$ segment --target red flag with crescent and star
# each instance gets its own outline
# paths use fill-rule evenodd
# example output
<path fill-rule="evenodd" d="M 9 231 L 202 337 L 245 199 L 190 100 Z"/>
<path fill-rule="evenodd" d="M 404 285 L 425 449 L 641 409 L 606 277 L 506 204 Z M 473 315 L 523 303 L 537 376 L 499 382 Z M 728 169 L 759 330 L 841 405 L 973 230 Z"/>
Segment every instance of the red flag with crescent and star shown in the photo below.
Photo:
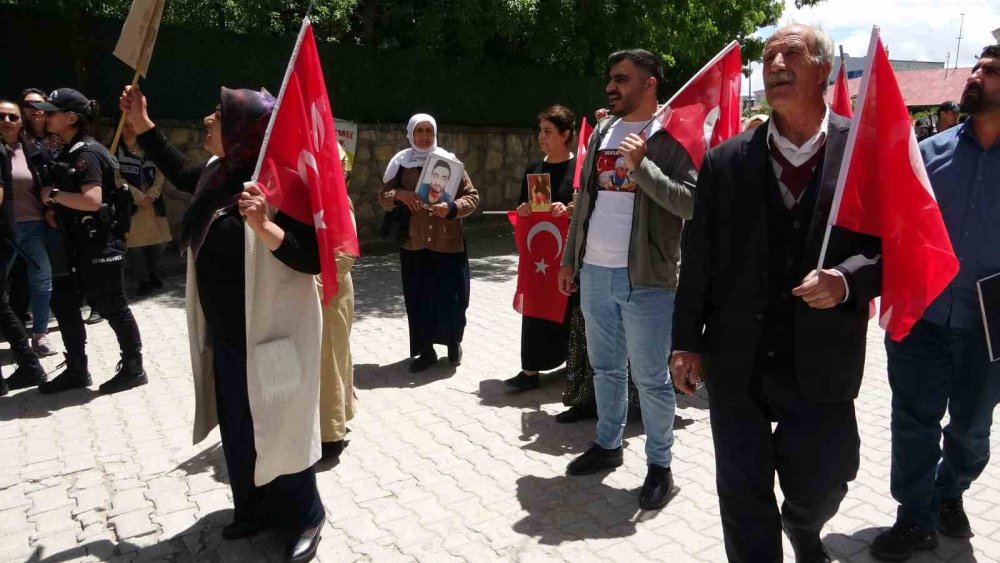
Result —
<path fill-rule="evenodd" d="M 563 254 L 569 225 L 569 216 L 553 217 L 552 212 L 536 212 L 527 217 L 522 217 L 512 210 L 507 216 L 514 226 L 519 258 L 517 288 L 512 307 L 524 316 L 538 318 L 558 323 L 563 323 L 569 297 L 558 291 L 558 274 Z"/>
<path fill-rule="evenodd" d="M 710 61 L 679 91 L 667 102 L 662 119 L 663 128 L 673 136 L 687 151 L 696 169 L 700 169 L 706 151 L 741 132 L 741 112 L 740 90 L 742 67 L 740 45 L 734 40 Z"/>
<path fill-rule="evenodd" d="M 307 17 L 303 23 L 268 130 L 256 177 L 270 205 L 298 221 L 315 226 L 320 258 L 324 303 L 337 292 L 337 273 L 335 255 L 339 253 L 358 256 L 359 250 L 355 224 L 351 211 L 339 153 L 332 109 L 326 87 L 311 24 Z"/>

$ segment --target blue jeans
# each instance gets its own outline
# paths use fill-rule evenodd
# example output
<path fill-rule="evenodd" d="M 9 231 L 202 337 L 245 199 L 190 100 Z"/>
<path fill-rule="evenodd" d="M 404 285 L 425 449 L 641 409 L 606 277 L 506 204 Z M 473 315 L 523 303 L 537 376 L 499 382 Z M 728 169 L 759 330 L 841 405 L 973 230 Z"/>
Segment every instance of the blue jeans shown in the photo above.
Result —
<path fill-rule="evenodd" d="M 993 411 L 1000 398 L 1000 363 L 989 363 L 984 331 L 981 326 L 974 329 L 956 329 L 920 320 L 900 344 L 886 339 L 889 380 L 893 392 L 891 425 L 892 437 L 891 492 L 899 503 L 898 518 L 932 529 L 937 526 L 939 501 L 959 499 L 984 469 L 990 456 L 990 432 Z M 941 421 L 947 409 L 951 420 L 942 432 Z"/>
<path fill-rule="evenodd" d="M 47 246 L 50 239 L 59 236 L 57 231 L 53 229 L 43 220 L 34 220 L 15 223 L 15 237 L 17 245 L 26 256 L 27 275 L 31 294 L 31 307 L 33 318 L 32 333 L 36 335 L 46 334 L 50 315 L 50 299 L 52 291 L 52 273 Z"/>
<path fill-rule="evenodd" d="M 581 306 L 585 320 L 589 359 L 595 372 L 594 381 L 598 417 L 596 442 L 601 448 L 611 449 L 621 447 L 627 418 L 627 363 L 631 364 L 632 376 L 639 393 L 641 411 L 646 437 L 647 463 L 670 467 L 675 409 L 675 395 L 667 365 L 671 339 L 674 290 L 630 287 L 627 268 L 608 268 L 584 264 L 581 274 Z"/>

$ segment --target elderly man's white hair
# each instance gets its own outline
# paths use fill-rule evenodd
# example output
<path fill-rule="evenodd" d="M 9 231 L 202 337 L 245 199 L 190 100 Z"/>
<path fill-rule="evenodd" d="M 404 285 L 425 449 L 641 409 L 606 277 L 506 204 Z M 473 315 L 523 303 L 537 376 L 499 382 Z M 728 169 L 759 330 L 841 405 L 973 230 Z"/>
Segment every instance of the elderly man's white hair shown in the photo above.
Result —
<path fill-rule="evenodd" d="M 825 62 L 833 64 L 835 56 L 835 45 L 833 40 L 821 27 L 800 23 L 792 20 L 787 23 L 775 31 L 767 40 L 765 44 L 775 37 L 794 27 L 800 27 L 809 29 L 813 31 L 813 35 L 809 45 L 812 56 L 821 62 Z"/>
<path fill-rule="evenodd" d="M 833 39 L 820 27 L 796 22 L 793 20 L 778 29 L 766 40 L 765 45 L 771 41 L 771 39 L 785 32 L 789 29 L 795 27 L 799 27 L 809 29 L 813 32 L 809 43 L 810 55 L 816 62 L 823 63 L 829 63 L 832 67 L 834 63 L 835 51 L 835 45 Z M 825 83 L 823 89 L 824 93 L 828 87 Z"/>

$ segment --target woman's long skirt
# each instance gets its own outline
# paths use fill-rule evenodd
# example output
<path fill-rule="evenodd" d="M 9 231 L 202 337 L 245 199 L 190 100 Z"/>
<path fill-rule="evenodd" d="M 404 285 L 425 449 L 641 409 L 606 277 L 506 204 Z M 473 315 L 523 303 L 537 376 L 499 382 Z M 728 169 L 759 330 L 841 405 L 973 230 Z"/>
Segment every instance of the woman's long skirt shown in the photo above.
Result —
<path fill-rule="evenodd" d="M 219 339 L 213 342 L 213 357 L 215 372 L 216 399 L 222 443 L 234 504 L 234 522 L 259 523 L 299 532 L 317 525 L 324 518 L 324 510 L 319 496 L 313 466 L 294 474 L 282 475 L 261 488 L 254 485 L 254 473 L 256 455 L 253 426 L 248 394 L 246 349 Z"/>
<path fill-rule="evenodd" d="M 449 345 L 461 343 L 464 335 L 470 291 L 470 273 L 467 253 L 441 253 L 425 249 L 413 251 L 400 248 L 400 257 L 403 291 L 409 326 L 410 356 L 414 357 L 424 352 L 434 344 Z"/>
<path fill-rule="evenodd" d="M 579 298 L 578 293 L 574 293 L 569 300 L 563 322 L 558 323 L 543 319 L 522 316 L 521 350 L 521 369 L 528 371 L 545 371 L 554 369 L 566 362 L 569 351 L 569 337 L 572 311 L 579 308 Z"/>

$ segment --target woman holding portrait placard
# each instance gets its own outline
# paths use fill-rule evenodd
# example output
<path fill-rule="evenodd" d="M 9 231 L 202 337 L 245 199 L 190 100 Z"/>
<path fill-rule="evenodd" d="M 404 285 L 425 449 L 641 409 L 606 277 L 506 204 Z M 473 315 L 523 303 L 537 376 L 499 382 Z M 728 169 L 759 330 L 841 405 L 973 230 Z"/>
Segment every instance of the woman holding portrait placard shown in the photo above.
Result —
<path fill-rule="evenodd" d="M 409 367 L 411 373 L 423 371 L 438 362 L 434 344 L 447 345 L 449 362 L 456 366 L 461 363 L 462 355 L 461 343 L 463 338 L 470 290 L 470 274 L 462 219 L 476 211 L 480 196 L 465 172 L 453 200 L 426 204 L 416 192 L 425 165 L 432 154 L 457 161 L 454 155 L 437 146 L 437 123 L 431 115 L 417 114 L 409 119 L 406 133 L 411 147 L 399 152 L 390 160 L 383 177 L 384 188 L 379 192 L 379 202 L 389 212 L 398 206 L 405 207 L 410 213 L 408 230 L 399 247 L 403 290 L 409 326 L 409 357 L 414 358 Z"/>
<path fill-rule="evenodd" d="M 573 200 L 573 177 L 575 158 L 569 149 L 574 139 L 573 130 L 576 118 L 572 111 L 562 105 L 553 105 L 538 115 L 539 129 L 538 136 L 539 147 L 544 156 L 528 165 L 523 181 L 517 211 L 520 216 L 528 217 L 533 212 L 542 210 L 544 192 L 548 192 L 545 203 L 550 205 L 554 217 L 572 214 Z M 579 298 L 575 293 L 569 300 L 564 322 L 558 323 L 526 316 L 522 318 L 521 353 L 522 370 L 515 376 L 505 381 L 506 386 L 521 391 L 539 388 L 540 372 L 554 369 L 567 361 L 569 346 L 569 326 L 574 310 L 579 310 Z"/>

